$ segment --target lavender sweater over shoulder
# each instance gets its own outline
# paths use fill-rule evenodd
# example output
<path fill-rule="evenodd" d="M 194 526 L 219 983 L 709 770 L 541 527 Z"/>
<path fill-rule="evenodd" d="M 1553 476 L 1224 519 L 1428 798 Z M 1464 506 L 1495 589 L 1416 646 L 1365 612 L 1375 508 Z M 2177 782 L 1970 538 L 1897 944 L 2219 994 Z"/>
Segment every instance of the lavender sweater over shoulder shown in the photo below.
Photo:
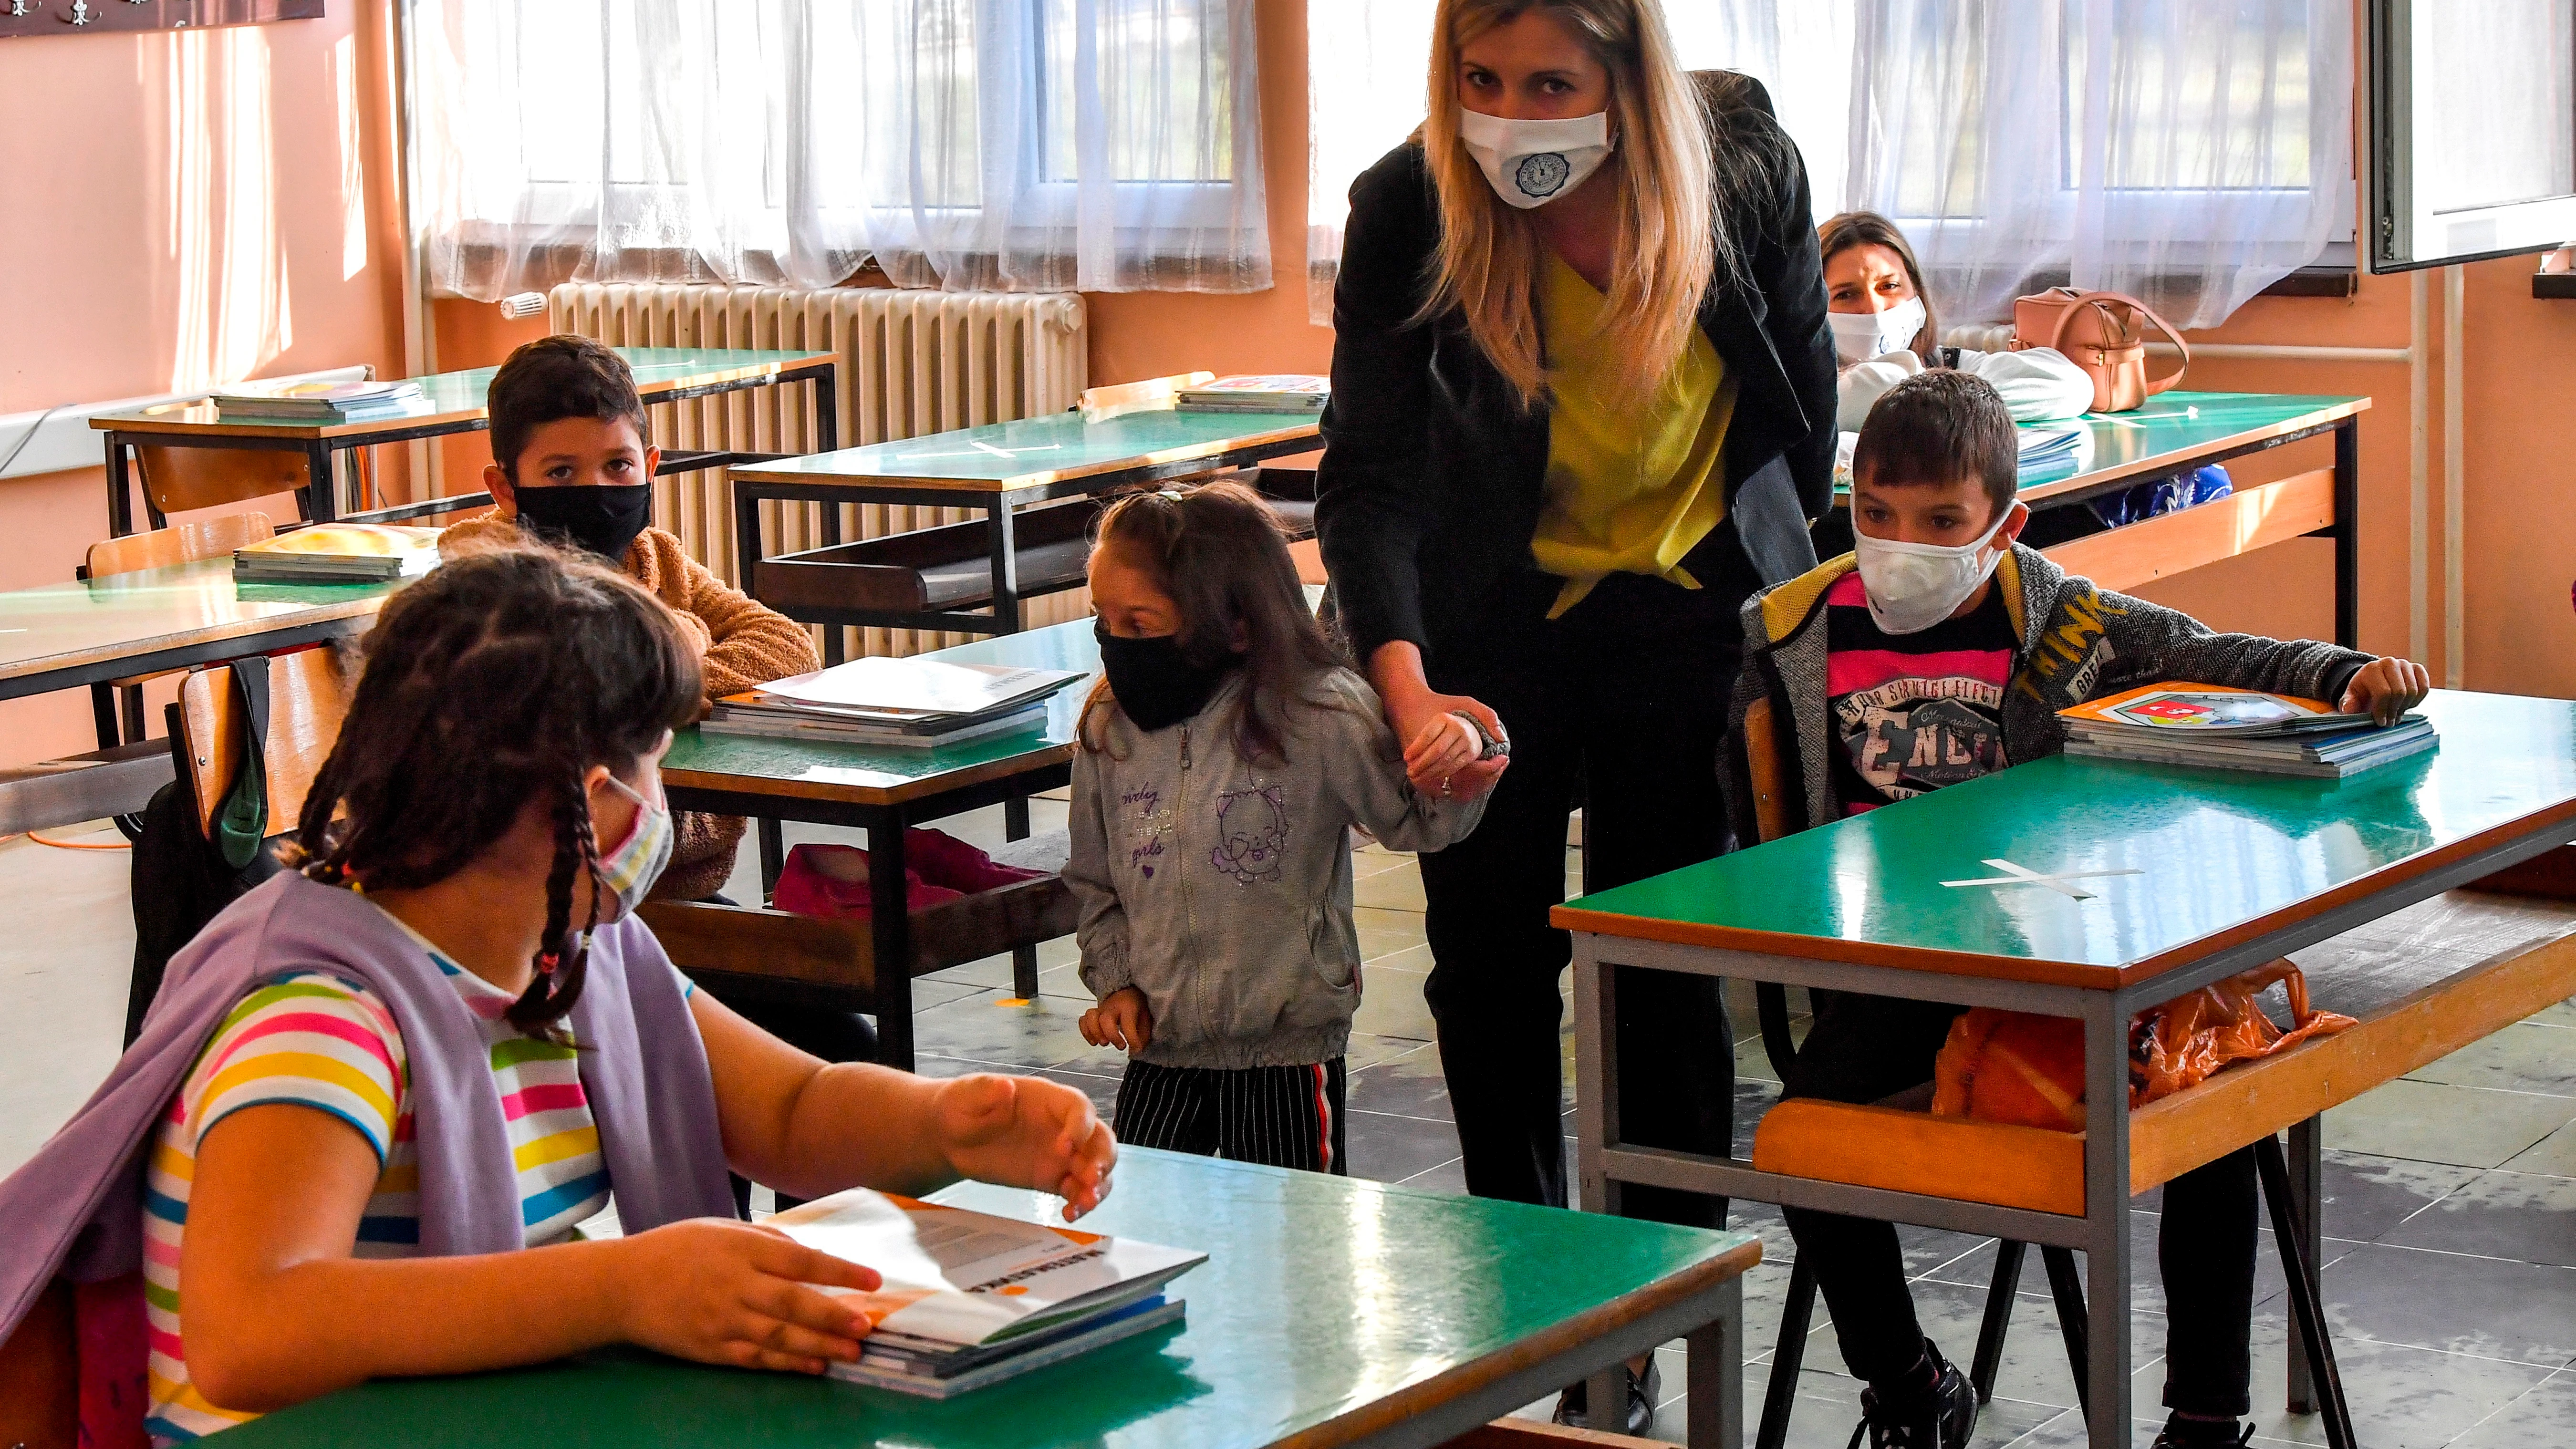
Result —
<path fill-rule="evenodd" d="M 520 1251 L 524 1235 L 516 1177 L 497 1091 L 467 1007 L 419 945 L 389 916 L 359 895 L 289 873 L 272 879 L 235 901 L 174 958 L 139 1039 L 73 1119 L 0 1186 L 0 1340 L 5 1340 L 57 1272 L 84 1284 L 140 1270 L 143 1159 L 154 1127 L 229 1010 L 256 985 L 305 969 L 334 973 L 364 984 L 391 1008 L 406 1046 L 418 1153 L 420 1248 L 424 1256 Z M 733 1215 L 709 1065 L 679 979 L 649 928 L 629 917 L 593 933 L 585 989 L 569 1020 L 621 1223 L 630 1233 L 693 1217 Z"/>

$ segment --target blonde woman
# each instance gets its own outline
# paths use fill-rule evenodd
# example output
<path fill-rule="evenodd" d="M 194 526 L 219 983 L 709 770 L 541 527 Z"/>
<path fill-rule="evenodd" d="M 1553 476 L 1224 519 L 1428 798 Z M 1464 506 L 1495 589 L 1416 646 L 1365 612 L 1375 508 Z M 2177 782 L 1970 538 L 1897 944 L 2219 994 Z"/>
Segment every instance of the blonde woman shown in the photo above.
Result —
<path fill-rule="evenodd" d="M 1836 374 L 1802 161 L 1749 79 L 1680 71 L 1655 0 L 1441 0 L 1431 37 L 1428 121 L 1356 181 L 1335 305 L 1336 346 L 1318 516 L 1339 619 L 1384 702 L 1417 787 L 1465 795 L 1511 758 L 1477 834 L 1423 861 L 1434 965 L 1427 985 L 1470 1190 L 1483 1196 L 1565 1203 L 1558 1032 L 1567 939 L 1546 921 L 1565 888 L 1567 816 L 1583 802 L 1596 888 L 1695 863 L 1731 847 L 1714 771 L 1748 593 L 1813 565 L 1806 525 L 1829 504 Z M 1731 1135 L 1732 1042 L 1715 981 L 1638 973 L 1620 982 L 1623 1129 L 1632 1140 L 1722 1153 Z M 1632 1215 L 1715 1225 L 1722 1201 L 1631 1187 L 1623 1206 Z M 1651 1384 L 1591 1427 L 1642 1427 Z"/>

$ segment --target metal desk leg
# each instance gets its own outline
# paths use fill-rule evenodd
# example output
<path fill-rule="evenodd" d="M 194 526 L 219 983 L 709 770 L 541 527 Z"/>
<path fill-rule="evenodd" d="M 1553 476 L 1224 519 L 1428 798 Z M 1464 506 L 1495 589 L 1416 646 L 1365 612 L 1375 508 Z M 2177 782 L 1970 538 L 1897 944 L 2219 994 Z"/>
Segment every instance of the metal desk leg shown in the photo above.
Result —
<path fill-rule="evenodd" d="M 2322 1227 L 2321 1117 L 2313 1117 L 2291 1126 L 2288 1160 L 2288 1190 L 2298 1224 L 2310 1299 L 2321 1302 Z M 2295 1350 L 2288 1355 L 2288 1382 L 2286 1406 L 2291 1413 L 2303 1415 L 2317 1413 L 2319 1401 L 2309 1359 Z"/>
<path fill-rule="evenodd" d="M 2346 648 L 2358 648 L 2358 418 L 2346 418 L 2335 426 L 2333 481 L 2336 522 L 2334 530 L 2336 642 Z"/>
<path fill-rule="evenodd" d="M 1014 995 L 1024 1000 L 1033 1000 L 1039 993 L 1037 952 L 1035 944 L 1022 944 L 1011 949 Z M 1027 798 L 1016 796 L 1004 802 L 1006 839 L 1013 841 L 1025 840 L 1031 833 L 1030 811 Z"/>
<path fill-rule="evenodd" d="M 332 447 L 326 440 L 315 440 L 304 447 L 308 473 L 308 483 L 303 493 L 301 512 L 306 521 L 326 524 L 339 518 L 338 482 Z"/>
<path fill-rule="evenodd" d="M 126 536 L 134 533 L 128 451 L 123 435 L 112 431 L 105 434 L 105 461 L 111 538 Z"/>
<path fill-rule="evenodd" d="M 813 406 L 819 452 L 829 452 L 837 450 L 837 365 L 810 379 Z"/>
<path fill-rule="evenodd" d="M 1742 1279 L 1731 1279 L 1724 1289 L 1725 1308 L 1719 1318 L 1686 1337 L 1686 1443 L 1693 1449 L 1737 1449 L 1742 1443 L 1743 1322 Z"/>
<path fill-rule="evenodd" d="M 1013 510 L 1007 501 L 997 501 L 991 508 L 990 550 L 992 591 L 992 611 L 996 634 L 1019 633 L 1023 627 L 1016 568 L 1015 532 Z"/>
<path fill-rule="evenodd" d="M 2129 1318 L 2132 1299 L 2130 1207 L 2130 1123 L 2128 1110 L 2128 1008 L 2114 992 L 2096 992 L 2085 997 L 2086 1129 L 2085 1157 L 2086 1257 L 2089 1316 L 2089 1390 L 2085 1403 L 2092 1449 L 2127 1449 L 2131 1442 L 2131 1366 Z"/>
<path fill-rule="evenodd" d="M 878 1063 L 908 1072 L 916 1066 L 910 980 L 911 949 L 905 883 L 904 821 L 889 814 L 873 816 L 867 827 L 871 886 L 871 932 L 879 1046 Z"/>
<path fill-rule="evenodd" d="M 766 906 L 772 898 L 783 867 L 783 829 L 780 821 L 773 818 L 761 818 L 755 821 L 761 897 L 759 904 Z"/>
<path fill-rule="evenodd" d="M 119 723 L 117 692 L 108 684 L 101 682 L 90 685 L 95 730 L 100 748 L 107 749 L 123 743 Z"/>

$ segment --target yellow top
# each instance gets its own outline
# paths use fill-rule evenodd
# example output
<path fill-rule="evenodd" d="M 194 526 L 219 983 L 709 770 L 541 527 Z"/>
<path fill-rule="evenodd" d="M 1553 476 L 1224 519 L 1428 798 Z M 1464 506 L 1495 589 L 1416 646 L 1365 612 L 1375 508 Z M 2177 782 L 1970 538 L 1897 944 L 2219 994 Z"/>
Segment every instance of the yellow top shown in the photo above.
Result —
<path fill-rule="evenodd" d="M 1531 546 L 1538 567 L 1566 580 L 1549 617 L 1562 616 L 1612 572 L 1662 577 L 1689 589 L 1700 587 L 1679 564 L 1723 520 L 1725 509 L 1722 448 L 1735 399 L 1735 383 L 1703 330 L 1693 326 L 1688 348 L 1665 386 L 1643 406 L 1610 403 L 1617 344 L 1600 330 L 1608 300 L 1552 251 L 1545 264 L 1537 295 L 1554 393 L 1542 512 Z"/>

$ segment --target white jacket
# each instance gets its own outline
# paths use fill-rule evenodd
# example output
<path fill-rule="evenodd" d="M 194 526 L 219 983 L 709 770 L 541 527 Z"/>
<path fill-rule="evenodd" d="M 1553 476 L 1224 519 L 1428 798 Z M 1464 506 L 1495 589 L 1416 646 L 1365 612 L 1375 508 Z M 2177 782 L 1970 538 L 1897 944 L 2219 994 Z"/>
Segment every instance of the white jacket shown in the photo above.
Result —
<path fill-rule="evenodd" d="M 2049 347 L 1997 352 L 1943 349 L 1957 369 L 1980 377 L 1997 387 L 2015 423 L 2073 418 L 2089 409 L 2093 398 L 2093 379 L 2060 352 Z M 1858 431 L 1877 399 L 1904 379 L 1924 371 L 1922 359 L 1911 350 L 1899 350 L 1852 365 L 1842 371 L 1838 383 L 1838 429 L 1847 433 Z"/>

